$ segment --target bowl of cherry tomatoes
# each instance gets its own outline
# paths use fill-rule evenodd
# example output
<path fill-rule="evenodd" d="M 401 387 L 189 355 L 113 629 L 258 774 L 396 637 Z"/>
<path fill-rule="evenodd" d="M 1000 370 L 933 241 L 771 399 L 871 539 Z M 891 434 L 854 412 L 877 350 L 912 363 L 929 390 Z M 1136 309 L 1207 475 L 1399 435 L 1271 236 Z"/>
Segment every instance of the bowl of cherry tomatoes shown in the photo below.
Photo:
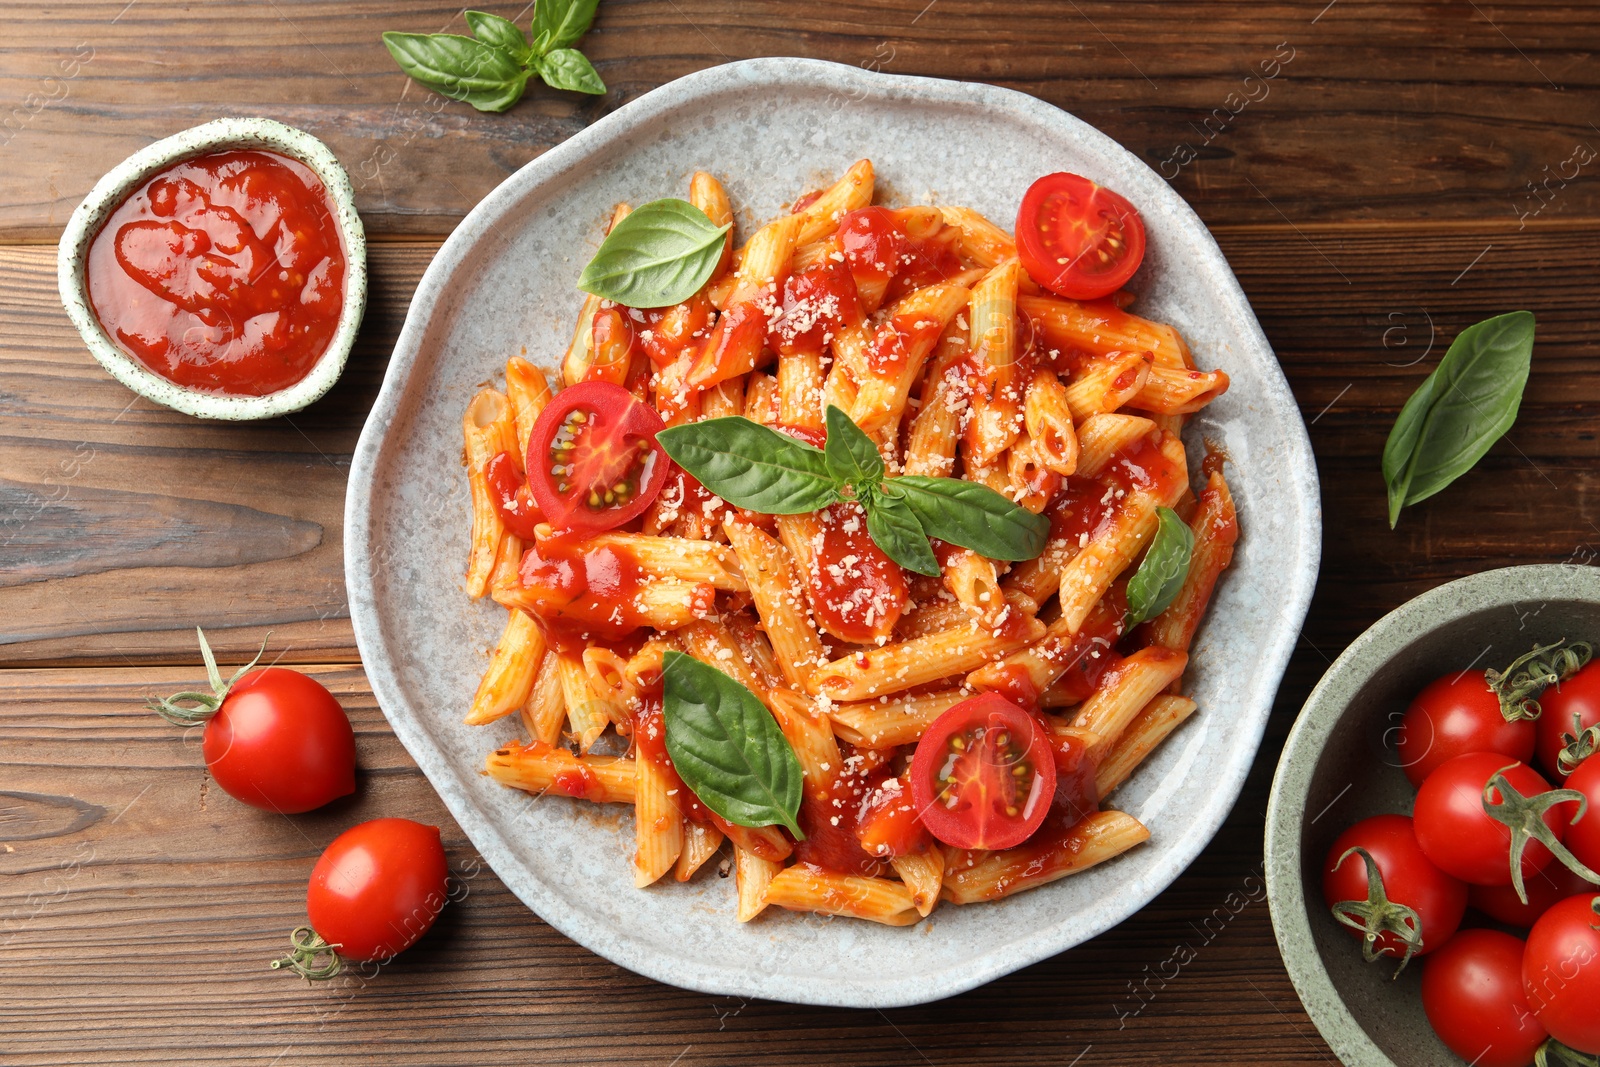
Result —
<path fill-rule="evenodd" d="M 1417 597 L 1378 621 L 1344 652 L 1315 687 L 1288 738 L 1271 791 L 1265 841 L 1267 890 L 1276 936 L 1291 979 L 1319 1031 L 1345 1064 L 1397 1067 L 1564 1067 L 1595 1063 L 1600 1047 L 1600 670 L 1600 567 L 1547 565 L 1507 568 L 1460 579 Z"/>

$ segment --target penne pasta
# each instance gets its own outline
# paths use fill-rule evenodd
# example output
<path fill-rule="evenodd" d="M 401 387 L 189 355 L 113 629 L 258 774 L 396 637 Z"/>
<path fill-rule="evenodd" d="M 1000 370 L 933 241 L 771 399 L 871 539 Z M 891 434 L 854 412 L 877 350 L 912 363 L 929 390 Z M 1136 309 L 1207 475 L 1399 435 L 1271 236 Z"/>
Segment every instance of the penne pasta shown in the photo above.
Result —
<path fill-rule="evenodd" d="M 507 532 L 495 506 L 485 473 L 490 461 L 499 453 L 515 451 L 517 446 L 513 413 L 505 395 L 494 389 L 484 389 L 474 396 L 463 417 L 466 462 L 472 505 L 472 525 L 466 585 L 469 596 L 479 598 L 489 589 Z"/>
<path fill-rule="evenodd" d="M 919 921 L 923 915 L 916 908 L 911 892 L 904 884 L 886 879 L 842 874 L 807 864 L 800 864 L 780 870 L 768 883 L 763 898 L 766 903 L 792 910 L 864 919 L 892 926 L 905 926 Z"/>
<path fill-rule="evenodd" d="M 814 670 L 826 660 L 821 641 L 806 612 L 802 588 L 786 549 L 764 533 L 742 524 L 727 523 L 724 530 L 738 557 L 763 627 L 784 676 L 790 686 L 811 692 L 808 683 Z"/>
<path fill-rule="evenodd" d="M 1185 696 L 1162 695 L 1153 698 L 1135 717 L 1112 744 L 1106 749 L 1096 769 L 1096 794 L 1103 799 L 1125 782 L 1133 771 L 1163 740 L 1195 711 L 1196 703 Z"/>
<path fill-rule="evenodd" d="M 596 755 L 578 756 L 564 749 L 535 741 L 526 744 L 514 742 L 491 753 L 486 764 L 486 773 L 503 784 L 534 793 L 548 793 L 596 802 L 635 803 L 635 760 Z"/>
<path fill-rule="evenodd" d="M 963 674 L 1044 636 L 1045 624 L 1012 611 L 1001 625 L 994 629 L 973 625 L 873 649 L 860 649 L 821 666 L 809 678 L 814 690 L 834 700 L 851 701 L 896 693 L 958 674 Z"/>
<path fill-rule="evenodd" d="M 837 737 L 858 747 L 887 749 L 915 743 L 938 716 L 969 697 L 971 693 L 957 688 L 887 700 L 833 704 L 829 712 L 832 729 Z"/>
<path fill-rule="evenodd" d="M 908 854 L 891 858 L 891 865 L 911 895 L 912 903 L 920 916 L 927 917 L 936 906 L 940 896 L 945 865 L 943 852 L 935 847 L 924 852 Z"/>
<path fill-rule="evenodd" d="M 999 852 L 968 854 L 947 863 L 944 879 L 943 897 L 957 905 L 1000 899 L 1062 878 L 1109 860 L 1148 839 L 1149 831 L 1133 817 L 1118 811 L 1095 812 L 1065 832 L 1046 836 L 1043 831 L 1024 845 Z"/>
<path fill-rule="evenodd" d="M 536 621 L 525 612 L 513 610 L 510 614 L 506 627 L 492 655 L 490 665 L 483 677 L 464 721 L 469 725 L 481 725 L 498 720 L 523 706 L 531 693 L 536 675 L 544 659 L 545 641 Z"/>
<path fill-rule="evenodd" d="M 672 795 L 677 789 L 676 777 L 649 759 L 637 759 L 635 763 L 635 836 L 634 881 L 636 889 L 650 885 L 674 868 L 683 850 L 684 842 L 684 823 L 678 799 Z"/>

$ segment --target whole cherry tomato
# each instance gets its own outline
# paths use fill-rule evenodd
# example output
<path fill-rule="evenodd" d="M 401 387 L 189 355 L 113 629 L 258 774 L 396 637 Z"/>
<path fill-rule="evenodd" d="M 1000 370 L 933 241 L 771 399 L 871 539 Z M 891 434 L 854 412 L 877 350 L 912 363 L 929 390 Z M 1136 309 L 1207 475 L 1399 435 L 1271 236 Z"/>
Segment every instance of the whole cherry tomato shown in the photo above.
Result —
<path fill-rule="evenodd" d="M 314 965 L 315 957 L 335 951 L 340 958 L 358 961 L 384 961 L 413 945 L 432 925 L 448 899 L 448 866 L 438 828 L 401 818 L 383 818 L 362 823 L 344 832 L 329 845 L 312 870 L 307 897 L 307 912 L 313 937 L 305 937 L 303 929 L 294 936 L 295 952 L 273 966 L 289 966 L 307 978 L 328 978 L 339 972 L 338 957 L 323 967 Z"/>
<path fill-rule="evenodd" d="M 1543 710 L 1537 722 L 1537 751 L 1541 767 L 1552 782 L 1559 784 L 1572 771 L 1563 768 L 1561 757 L 1563 750 L 1580 757 L 1600 746 L 1600 660 L 1589 664 L 1567 679 L 1544 690 L 1538 699 Z"/>
<path fill-rule="evenodd" d="M 1437 868 L 1423 853 L 1414 836 L 1412 819 L 1399 815 L 1380 815 L 1356 823 L 1336 839 L 1324 863 L 1323 888 L 1325 900 L 1353 936 L 1365 938 L 1364 951 L 1369 960 L 1381 954 L 1404 960 L 1436 950 L 1455 934 L 1467 905 L 1467 885 Z M 1380 881 L 1372 885 L 1366 859 L 1375 865 Z"/>
<path fill-rule="evenodd" d="M 1477 1067 L 1527 1067 L 1547 1033 L 1530 1006 L 1523 989 L 1524 942 L 1511 935 L 1487 929 L 1462 930 L 1431 957 L 1423 967 L 1421 994 L 1426 1017 L 1442 1041 L 1461 1058 Z"/>
<path fill-rule="evenodd" d="M 1588 881 L 1559 862 L 1552 862 L 1524 881 L 1529 903 L 1524 904 L 1518 897 L 1514 886 L 1468 886 L 1468 905 L 1498 922 L 1526 930 L 1555 903 L 1568 897 L 1594 888 Z"/>
<path fill-rule="evenodd" d="M 289 668 L 270 667 L 252 670 L 255 660 L 224 682 L 203 633 L 197 629 L 213 692 L 186 692 L 147 705 L 169 721 L 186 726 L 205 723 L 201 753 L 213 778 L 226 793 L 255 807 L 284 814 L 306 812 L 355 791 L 355 743 L 349 720 L 333 695 L 316 680 Z"/>
<path fill-rule="evenodd" d="M 1521 970 L 1525 995 L 1540 1023 L 1558 1041 L 1581 1052 L 1600 1055 L 1600 928 L 1600 896 L 1591 893 L 1570 897 L 1552 906 L 1535 924 L 1530 932 Z"/>
<path fill-rule="evenodd" d="M 1414 805 L 1414 829 L 1423 851 L 1440 869 L 1471 884 L 1492 885 L 1513 884 L 1512 829 L 1485 811 L 1485 800 L 1518 824 L 1528 838 L 1519 858 L 1522 880 L 1550 863 L 1552 852 L 1539 837 L 1558 843 L 1567 830 L 1572 804 L 1547 796 L 1548 784 L 1534 770 L 1499 753 L 1481 752 L 1460 756 L 1439 767 L 1424 781 Z"/>
<path fill-rule="evenodd" d="M 1503 762 L 1528 762 L 1533 756 L 1537 728 L 1534 721 L 1526 719 L 1507 722 L 1501 710 L 1500 699 L 1482 670 L 1460 671 L 1435 680 L 1420 692 L 1408 707 L 1398 731 L 1397 746 L 1401 769 L 1416 788 L 1438 767 L 1459 756 L 1477 752 L 1495 752 L 1509 757 Z"/>
<path fill-rule="evenodd" d="M 1600 758 L 1590 758 L 1582 763 L 1565 781 L 1564 787 L 1575 791 L 1585 797 L 1584 814 L 1572 822 L 1563 841 L 1573 855 L 1592 872 L 1600 876 Z"/>

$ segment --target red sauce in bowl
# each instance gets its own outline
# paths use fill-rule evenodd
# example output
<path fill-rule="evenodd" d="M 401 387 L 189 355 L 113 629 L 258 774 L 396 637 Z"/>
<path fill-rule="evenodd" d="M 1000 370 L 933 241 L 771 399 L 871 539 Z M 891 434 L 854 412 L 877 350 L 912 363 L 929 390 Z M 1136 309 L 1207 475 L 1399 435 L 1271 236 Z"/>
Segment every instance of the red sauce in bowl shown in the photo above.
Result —
<path fill-rule="evenodd" d="M 166 379 L 199 391 L 258 397 L 285 389 L 304 378 L 327 349 L 336 332 L 343 304 L 346 258 L 333 206 L 321 182 L 305 164 L 271 151 L 222 151 L 177 163 L 152 177 L 114 211 L 91 243 L 86 269 L 89 298 L 97 320 L 123 350 Z"/>

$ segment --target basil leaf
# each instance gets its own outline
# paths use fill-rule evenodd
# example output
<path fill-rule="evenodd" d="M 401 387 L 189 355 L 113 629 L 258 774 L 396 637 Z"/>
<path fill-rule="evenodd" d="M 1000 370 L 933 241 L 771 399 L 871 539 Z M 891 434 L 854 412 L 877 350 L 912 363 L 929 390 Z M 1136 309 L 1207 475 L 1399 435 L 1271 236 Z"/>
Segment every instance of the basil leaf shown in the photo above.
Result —
<path fill-rule="evenodd" d="M 442 95 L 467 102 L 480 111 L 505 111 L 522 96 L 529 74 L 511 54 L 504 50 L 469 37 L 447 34 L 410 34 L 390 31 L 382 35 L 385 45 L 403 71 L 418 82 Z"/>
<path fill-rule="evenodd" d="M 887 480 L 884 485 L 902 494 L 928 536 L 972 550 L 990 559 L 1023 560 L 1037 557 L 1046 545 L 1050 526 L 1048 518 L 1030 512 L 984 485 L 959 479 L 911 475 Z"/>
<path fill-rule="evenodd" d="M 681 652 L 667 651 L 663 659 L 665 740 L 667 751 L 680 778 L 704 805 L 729 822 L 750 828 L 782 824 L 798 839 L 804 838 L 796 819 L 802 795 L 803 773 L 793 749 L 766 707 L 746 688 L 723 673 Z"/>
<path fill-rule="evenodd" d="M 1194 544 L 1193 532 L 1175 511 L 1166 507 L 1157 507 L 1158 528 L 1144 559 L 1126 587 L 1129 610 L 1127 625 L 1132 626 L 1152 618 L 1164 611 L 1178 594 L 1188 573 Z"/>
<path fill-rule="evenodd" d="M 551 50 L 537 61 L 537 69 L 542 79 L 553 88 L 599 95 L 606 93 L 606 86 L 587 58 L 579 51 L 569 48 Z"/>
<path fill-rule="evenodd" d="M 876 446 L 848 415 L 835 406 L 829 405 L 826 415 L 827 437 L 825 451 L 828 470 L 838 482 L 851 484 L 859 495 L 882 480 L 884 472 L 884 463 Z"/>
<path fill-rule="evenodd" d="M 1466 328 L 1457 336 L 1438 366 L 1405 403 L 1387 440 L 1381 462 L 1388 491 L 1390 526 L 1395 528 L 1402 508 L 1436 494 L 1469 470 L 1514 423 L 1530 368 L 1536 321 L 1531 312 L 1519 311 L 1494 317 Z"/>
<path fill-rule="evenodd" d="M 551 49 L 565 48 L 577 42 L 590 27 L 596 14 L 598 0 L 537 0 L 532 22 L 532 30 L 536 39 L 547 34 L 546 40 L 537 53 L 542 56 Z"/>
<path fill-rule="evenodd" d="M 520 63 L 525 63 L 532 57 L 532 51 L 522 30 L 514 23 L 500 16 L 480 11 L 469 10 L 464 12 L 464 17 L 474 37 L 488 45 L 505 50 Z"/>
<path fill-rule="evenodd" d="M 659 432 L 656 438 L 668 455 L 709 490 L 735 506 L 767 514 L 799 514 L 817 510 L 839 500 L 839 484 L 829 472 L 824 452 L 740 416 L 731 416 L 671 427 Z"/>
<path fill-rule="evenodd" d="M 732 225 L 717 227 L 703 212 L 683 200 L 669 198 L 646 203 L 614 226 L 578 280 L 579 289 L 629 307 L 652 308 L 678 304 L 697 293 L 720 261 L 725 236 Z"/>
<path fill-rule="evenodd" d="M 932 577 L 942 574 L 937 559 L 919 520 L 900 494 L 887 491 L 886 485 L 862 499 L 867 515 L 867 531 L 874 543 L 892 560 L 904 569 Z"/>

